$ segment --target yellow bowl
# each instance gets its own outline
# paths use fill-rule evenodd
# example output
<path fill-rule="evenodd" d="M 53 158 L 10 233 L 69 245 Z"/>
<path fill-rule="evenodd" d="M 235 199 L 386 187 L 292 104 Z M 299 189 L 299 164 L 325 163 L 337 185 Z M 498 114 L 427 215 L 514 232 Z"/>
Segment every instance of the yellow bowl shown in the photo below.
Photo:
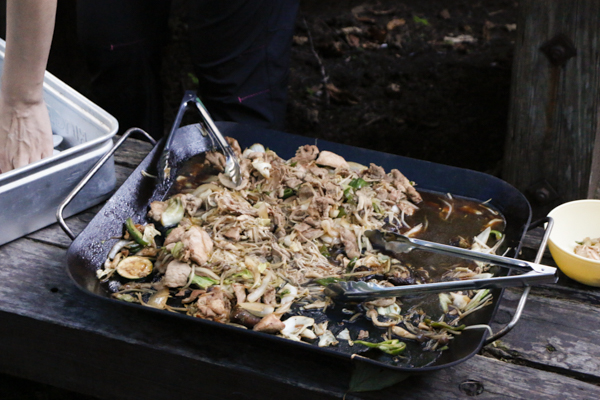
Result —
<path fill-rule="evenodd" d="M 549 238 L 548 245 L 553 258 L 562 272 L 569 277 L 581 283 L 592 286 L 600 286 L 600 262 L 574 254 L 575 245 L 587 237 L 596 238 L 600 237 L 600 200 L 577 200 L 560 205 L 551 211 L 548 215 L 555 222 Z"/>

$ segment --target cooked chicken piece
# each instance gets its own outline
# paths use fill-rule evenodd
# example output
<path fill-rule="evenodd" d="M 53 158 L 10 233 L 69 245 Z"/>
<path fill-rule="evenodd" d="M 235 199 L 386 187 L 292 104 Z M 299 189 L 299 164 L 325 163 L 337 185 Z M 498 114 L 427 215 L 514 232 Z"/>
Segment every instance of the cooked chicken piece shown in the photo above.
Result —
<path fill-rule="evenodd" d="M 337 204 L 332 198 L 325 196 L 315 197 L 312 204 L 311 204 L 318 213 L 317 215 L 310 211 L 312 207 L 309 207 L 309 212 L 311 216 L 319 218 L 328 217 L 333 205 Z"/>
<path fill-rule="evenodd" d="M 190 216 L 193 216 L 201 205 L 202 205 L 202 200 L 199 198 L 191 194 L 188 194 L 182 197 L 182 199 L 183 205 L 186 210 Z"/>
<path fill-rule="evenodd" d="M 283 179 L 283 183 L 288 187 L 294 189 L 300 186 L 303 182 L 302 180 L 297 178 L 298 177 L 290 176 L 284 176 Z"/>
<path fill-rule="evenodd" d="M 168 265 L 163 280 L 163 284 L 168 287 L 175 288 L 185 286 L 187 283 L 192 269 L 190 265 L 187 263 L 176 260 L 172 260 Z"/>
<path fill-rule="evenodd" d="M 235 295 L 236 297 L 237 304 L 245 302 L 246 298 L 246 291 L 244 285 L 239 283 L 233 283 L 232 286 Z"/>
<path fill-rule="evenodd" d="M 298 149 L 295 156 L 292 160 L 301 164 L 305 164 L 316 159 L 318 154 L 319 154 L 319 150 L 317 146 L 311 145 L 304 145 Z"/>
<path fill-rule="evenodd" d="M 360 330 L 358 336 L 357 335 L 357 340 L 362 340 L 369 337 L 369 332 L 366 330 Z"/>
<path fill-rule="evenodd" d="M 323 180 L 329 173 L 328 169 L 323 168 L 318 167 L 320 166 L 315 165 L 311 165 L 308 169 L 310 170 L 308 171 L 321 180 Z"/>
<path fill-rule="evenodd" d="M 228 143 L 238 158 L 241 158 L 242 152 L 241 148 L 237 140 L 231 137 L 227 136 L 225 138 Z"/>
<path fill-rule="evenodd" d="M 404 191 L 408 196 L 414 203 L 419 203 L 423 200 L 421 196 L 411 184 L 409 180 L 397 169 L 392 169 L 389 174 L 391 177 L 394 185 L 400 190 Z"/>
<path fill-rule="evenodd" d="M 369 180 L 378 181 L 385 179 L 386 175 L 385 171 L 382 166 L 378 166 L 375 164 L 371 163 L 368 169 L 364 170 L 363 173 L 363 177 Z"/>
<path fill-rule="evenodd" d="M 264 304 L 275 306 L 277 305 L 276 295 L 276 291 L 274 287 L 270 286 L 265 291 L 262 298 Z"/>
<path fill-rule="evenodd" d="M 283 169 L 282 165 L 277 165 L 276 163 L 272 163 L 270 170 L 270 176 L 262 187 L 262 190 L 266 192 L 273 192 L 282 186 L 282 180 L 285 174 L 285 170 Z"/>
<path fill-rule="evenodd" d="M 176 243 L 182 240 L 184 234 L 186 230 L 186 228 L 180 225 L 173 229 L 171 231 L 166 238 L 164 243 L 164 247 L 172 243 Z"/>
<path fill-rule="evenodd" d="M 358 245 L 357 239 L 354 233 L 350 230 L 341 226 L 340 231 L 340 238 L 344 246 L 346 254 L 350 260 L 356 257 L 360 257 L 360 251 Z"/>
<path fill-rule="evenodd" d="M 199 297 L 196 304 L 197 308 L 197 311 L 194 316 L 197 317 L 223 323 L 228 323 L 231 309 L 230 300 L 226 297 L 223 291 L 217 286 L 215 286 L 212 291 L 204 294 Z"/>
<path fill-rule="evenodd" d="M 335 201 L 338 202 L 342 199 L 343 195 L 343 191 L 341 187 L 339 185 L 332 182 L 326 182 L 325 185 L 325 195 L 331 198 Z"/>
<path fill-rule="evenodd" d="M 220 172 L 224 171 L 225 170 L 226 160 L 223 154 L 218 152 L 207 152 L 206 155 L 206 160 L 210 162 L 212 166 L 218 170 Z"/>
<path fill-rule="evenodd" d="M 181 241 L 184 247 L 181 252 L 180 260 L 184 261 L 191 260 L 201 266 L 207 262 L 213 249 L 213 242 L 209 235 L 201 228 L 199 226 L 193 225 L 183 234 Z"/>
<path fill-rule="evenodd" d="M 160 221 L 163 213 L 164 213 L 168 206 L 168 202 L 159 201 L 155 201 L 150 204 L 150 209 L 148 213 L 148 216 L 156 221 Z"/>
<path fill-rule="evenodd" d="M 261 319 L 261 321 L 254 326 L 253 330 L 260 332 L 273 333 L 277 333 L 281 331 L 281 330 L 285 328 L 285 324 L 281 321 L 277 315 L 273 314 L 269 314 Z"/>
<path fill-rule="evenodd" d="M 331 167 L 336 169 L 339 168 L 349 169 L 350 168 L 348 164 L 344 158 L 334 153 L 327 151 L 321 151 L 316 161 L 316 164 Z"/>
<path fill-rule="evenodd" d="M 219 210 L 221 214 L 246 215 L 254 217 L 258 215 L 257 209 L 253 208 L 252 205 L 242 198 L 238 196 L 233 196 L 229 191 L 224 191 L 216 195 L 216 201 L 218 205 Z"/>
<path fill-rule="evenodd" d="M 299 240 L 302 242 L 311 241 L 322 236 L 323 236 L 324 232 L 322 229 L 317 229 L 311 228 L 299 233 L 299 237 L 303 240 Z"/>
<path fill-rule="evenodd" d="M 302 185 L 301 185 L 297 192 L 298 200 L 300 204 L 304 203 L 309 200 L 317 194 L 312 186 L 312 185 L 306 183 Z"/>
<path fill-rule="evenodd" d="M 231 227 L 223 232 L 222 234 L 227 238 L 235 242 L 239 242 L 240 241 L 241 229 L 240 227 Z"/>

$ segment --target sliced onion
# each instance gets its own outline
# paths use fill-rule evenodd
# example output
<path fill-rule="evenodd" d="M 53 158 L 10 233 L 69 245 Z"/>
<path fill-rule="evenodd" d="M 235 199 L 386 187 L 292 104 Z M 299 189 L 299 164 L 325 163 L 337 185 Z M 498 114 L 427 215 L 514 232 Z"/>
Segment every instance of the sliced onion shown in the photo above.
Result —
<path fill-rule="evenodd" d="M 258 317 L 264 317 L 274 312 L 274 307 L 263 303 L 254 303 L 244 302 L 242 303 L 238 303 L 238 307 L 239 306 L 250 313 Z"/>
<path fill-rule="evenodd" d="M 169 291 L 167 288 L 163 288 L 155 293 L 151 296 L 146 304 L 147 305 L 154 308 L 160 309 L 164 309 L 166 308 L 166 304 L 169 297 Z"/>
<path fill-rule="evenodd" d="M 125 247 L 127 246 L 135 243 L 134 241 L 126 240 L 123 239 L 116 242 L 111 249 L 107 257 L 111 260 Z"/>

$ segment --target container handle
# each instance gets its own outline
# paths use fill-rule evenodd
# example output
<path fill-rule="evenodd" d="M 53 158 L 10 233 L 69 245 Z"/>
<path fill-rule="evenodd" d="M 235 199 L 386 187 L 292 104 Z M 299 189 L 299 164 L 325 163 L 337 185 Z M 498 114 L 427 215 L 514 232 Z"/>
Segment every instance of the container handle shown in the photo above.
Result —
<path fill-rule="evenodd" d="M 485 345 L 488 345 L 504 336 L 512 330 L 519 320 L 524 309 L 531 287 L 532 286 L 526 286 L 522 294 L 512 319 L 507 325 L 498 332 L 486 339 Z M 545 223 L 546 224 L 544 236 L 543 237 L 534 262 L 539 264 L 543 256 L 554 222 L 551 217 L 545 217 L 531 225 L 528 230 L 540 226 Z"/>
<path fill-rule="evenodd" d="M 139 128 L 131 128 L 126 131 L 112 148 L 112 149 L 105 154 L 88 172 L 69 194 L 61 203 L 58 208 L 56 214 L 57 221 L 63 230 L 71 240 L 75 240 L 75 236 L 66 223 L 63 217 L 64 210 L 68 205 L 106 162 L 132 133 L 141 133 L 150 141 L 153 146 L 156 145 L 156 140 L 143 130 Z"/>

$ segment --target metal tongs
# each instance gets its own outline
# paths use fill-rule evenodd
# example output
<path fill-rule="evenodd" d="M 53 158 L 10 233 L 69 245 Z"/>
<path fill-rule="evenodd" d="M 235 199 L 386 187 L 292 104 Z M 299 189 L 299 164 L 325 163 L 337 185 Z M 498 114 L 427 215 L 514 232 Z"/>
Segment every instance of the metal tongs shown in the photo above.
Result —
<path fill-rule="evenodd" d="M 197 108 L 201 115 L 203 124 L 205 131 L 210 137 L 219 147 L 226 159 L 225 172 L 236 186 L 241 185 L 241 175 L 239 162 L 233 150 L 216 126 L 206 108 L 197 95 L 195 91 L 186 91 L 181 103 L 173 125 L 165 143 L 163 151 L 159 160 L 158 171 L 159 182 L 162 182 L 169 179 L 172 165 L 170 163 L 172 142 L 176 132 L 180 125 L 189 105 L 192 104 Z"/>
<path fill-rule="evenodd" d="M 385 287 L 372 283 L 361 281 L 342 281 L 330 284 L 325 289 L 325 294 L 337 301 L 362 301 L 375 298 L 390 297 L 415 294 L 433 293 L 466 290 L 501 288 L 513 286 L 529 286 L 533 284 L 554 283 L 558 280 L 557 269 L 552 267 L 501 256 L 488 254 L 413 238 L 391 232 L 372 231 L 365 232 L 373 247 L 385 252 L 396 253 L 405 253 L 415 249 L 420 249 L 445 255 L 455 256 L 510 268 L 522 272 L 523 274 L 479 279 L 442 282 L 391 287 Z"/>

